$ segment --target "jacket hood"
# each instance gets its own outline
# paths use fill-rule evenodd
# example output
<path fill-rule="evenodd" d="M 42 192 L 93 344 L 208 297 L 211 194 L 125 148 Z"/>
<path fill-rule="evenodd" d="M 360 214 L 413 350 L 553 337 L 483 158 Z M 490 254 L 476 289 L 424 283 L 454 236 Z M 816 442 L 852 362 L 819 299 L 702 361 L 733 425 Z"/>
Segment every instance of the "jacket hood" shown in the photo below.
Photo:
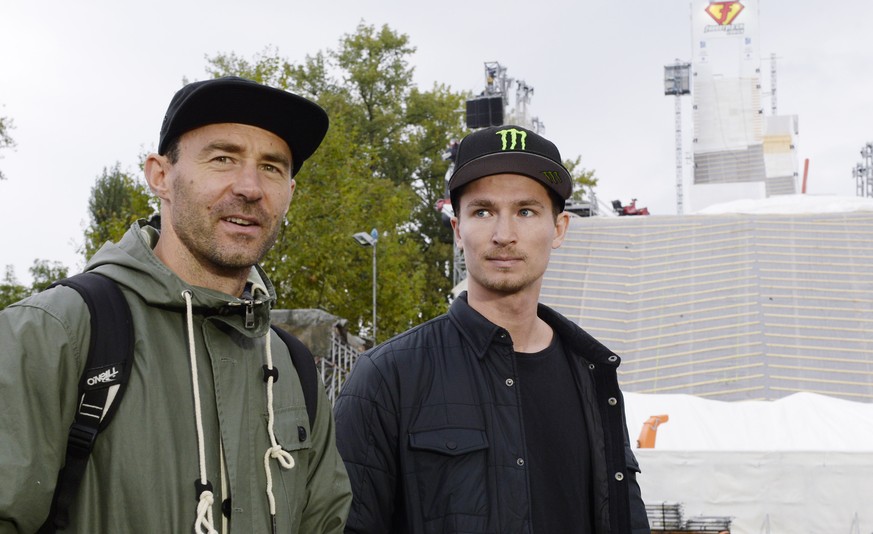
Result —
<path fill-rule="evenodd" d="M 191 291 L 194 310 L 202 313 L 226 315 L 244 314 L 248 302 L 239 296 L 234 296 L 206 288 L 191 285 L 181 279 L 154 254 L 153 249 L 160 235 L 158 230 L 143 219 L 132 224 L 119 243 L 107 243 L 90 259 L 84 271 L 92 271 L 108 277 L 124 288 L 136 294 L 151 306 L 181 310 L 185 309 L 184 291 Z M 274 288 L 261 268 L 254 265 L 249 277 L 256 322 L 255 328 L 249 330 L 245 335 L 263 335 L 269 327 L 269 310 L 276 298 Z"/>

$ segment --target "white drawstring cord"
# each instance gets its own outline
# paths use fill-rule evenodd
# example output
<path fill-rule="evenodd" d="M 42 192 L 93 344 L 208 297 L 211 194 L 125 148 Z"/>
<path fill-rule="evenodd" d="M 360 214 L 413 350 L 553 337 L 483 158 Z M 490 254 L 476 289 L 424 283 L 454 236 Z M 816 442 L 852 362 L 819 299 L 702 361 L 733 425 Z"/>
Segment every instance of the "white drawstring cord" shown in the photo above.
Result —
<path fill-rule="evenodd" d="M 205 489 L 201 494 L 197 506 L 197 516 L 194 527 L 196 533 L 213 534 L 219 534 L 213 527 L 212 524 L 213 519 L 212 508 L 214 502 L 213 493 Z"/>
<path fill-rule="evenodd" d="M 270 458 L 275 458 L 285 470 L 291 469 L 296 465 L 293 456 L 279 445 L 276 439 L 274 431 L 273 388 L 275 374 L 267 374 L 266 379 L 268 422 L 268 432 L 271 444 L 267 450 L 264 457 L 264 465 L 266 476 L 266 488 L 274 530 L 275 530 L 275 521 L 276 509 L 275 500 L 272 489 L 272 477 L 270 465 Z M 266 348 L 265 353 L 267 370 L 272 372 L 273 368 L 271 349 L 271 338 L 269 330 L 266 336 Z"/>
<path fill-rule="evenodd" d="M 227 486 L 227 473 L 225 455 L 223 448 L 223 443 L 220 443 L 220 457 L 221 495 L 225 497 L 229 494 Z M 230 508 L 231 504 L 229 502 L 228 507 L 228 514 L 222 513 L 221 516 L 221 530 L 222 534 L 227 534 L 229 531 L 228 517 L 231 512 Z M 224 507 L 222 504 L 222 512 L 224 511 Z"/>
<path fill-rule="evenodd" d="M 197 367 L 194 335 L 192 301 L 192 294 L 190 290 L 184 290 L 183 295 L 186 302 L 188 339 L 193 393 L 194 397 L 195 416 L 198 444 L 200 483 L 203 488 L 198 498 L 197 515 L 194 527 L 195 532 L 199 534 L 218 534 L 213 525 L 213 505 L 214 499 L 213 492 L 208 489 L 208 482 L 206 472 L 205 453 Z"/>

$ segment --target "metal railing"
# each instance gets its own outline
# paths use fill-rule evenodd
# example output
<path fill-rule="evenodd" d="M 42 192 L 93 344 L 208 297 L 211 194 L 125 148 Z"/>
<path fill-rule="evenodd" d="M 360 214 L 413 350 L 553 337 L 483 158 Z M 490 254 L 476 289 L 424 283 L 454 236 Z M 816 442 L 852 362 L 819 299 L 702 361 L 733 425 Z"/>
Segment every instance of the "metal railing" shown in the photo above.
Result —
<path fill-rule="evenodd" d="M 329 401 L 333 405 L 360 352 L 347 343 L 336 327 L 331 333 L 330 352 L 328 358 L 321 358 L 319 364 L 321 375 Z"/>

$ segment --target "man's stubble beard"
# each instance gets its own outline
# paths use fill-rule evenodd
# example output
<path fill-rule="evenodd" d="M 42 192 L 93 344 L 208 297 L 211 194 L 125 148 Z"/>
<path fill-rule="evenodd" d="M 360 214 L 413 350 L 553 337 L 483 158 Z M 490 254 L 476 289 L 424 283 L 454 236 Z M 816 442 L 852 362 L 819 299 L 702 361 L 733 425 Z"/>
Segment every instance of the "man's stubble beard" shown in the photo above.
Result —
<path fill-rule="evenodd" d="M 212 210 L 201 212 L 191 209 L 185 209 L 192 203 L 177 202 L 178 209 L 174 209 L 173 218 L 173 228 L 180 241 L 194 257 L 206 262 L 211 268 L 219 271 L 230 272 L 250 268 L 261 261 L 277 241 L 282 219 L 275 221 L 272 231 L 254 253 L 240 241 L 254 241 L 243 237 L 237 242 L 237 246 L 220 245 L 215 227 L 218 223 L 210 217 L 210 213 L 217 213 L 219 221 L 224 214 L 237 213 L 256 216 L 260 222 L 272 222 L 263 210 L 244 201 L 226 202 L 213 206 Z M 186 182 L 182 175 L 173 185 L 177 200 L 190 198 L 187 188 L 182 184 Z"/>

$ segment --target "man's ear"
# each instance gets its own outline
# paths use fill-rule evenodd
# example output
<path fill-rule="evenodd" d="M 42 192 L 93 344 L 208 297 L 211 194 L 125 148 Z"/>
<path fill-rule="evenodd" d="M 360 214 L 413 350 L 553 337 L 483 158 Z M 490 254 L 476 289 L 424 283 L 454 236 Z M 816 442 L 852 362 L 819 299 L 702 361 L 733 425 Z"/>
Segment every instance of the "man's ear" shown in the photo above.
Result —
<path fill-rule="evenodd" d="M 552 242 L 552 248 L 556 249 L 560 247 L 565 239 L 570 222 L 570 216 L 568 212 L 564 211 L 556 216 L 555 227 L 556 231 L 555 236 Z"/>
<path fill-rule="evenodd" d="M 450 220 L 454 239 L 456 245 L 459 249 L 463 250 L 463 245 L 460 236 L 459 224 L 460 224 L 459 218 L 457 216 L 453 216 Z"/>
<path fill-rule="evenodd" d="M 145 177 L 151 191 L 154 195 L 163 200 L 167 200 L 167 196 L 169 192 L 170 188 L 168 181 L 168 174 L 172 165 L 166 156 L 162 156 L 155 153 L 150 153 L 145 162 L 144 169 Z"/>

